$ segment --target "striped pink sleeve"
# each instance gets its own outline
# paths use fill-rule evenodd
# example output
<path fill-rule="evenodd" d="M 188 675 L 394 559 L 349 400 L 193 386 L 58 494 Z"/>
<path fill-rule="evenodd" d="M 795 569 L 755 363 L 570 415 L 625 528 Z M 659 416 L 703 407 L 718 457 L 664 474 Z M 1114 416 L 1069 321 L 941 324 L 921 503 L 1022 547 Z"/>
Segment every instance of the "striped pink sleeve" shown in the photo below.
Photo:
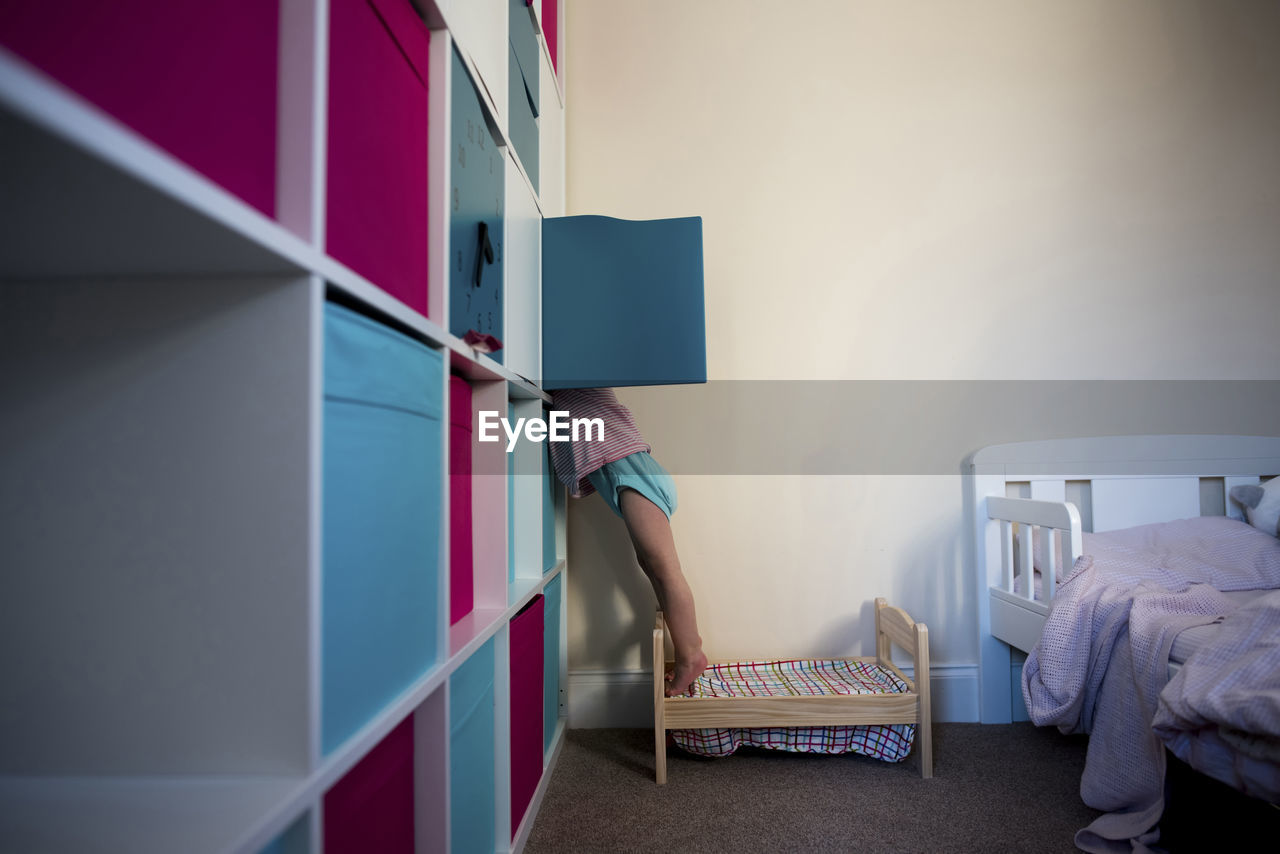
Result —
<path fill-rule="evenodd" d="M 608 463 L 640 451 L 649 451 L 650 447 L 641 436 L 630 411 L 618 401 L 612 388 L 562 390 L 553 392 L 551 410 L 566 412 L 571 425 L 577 427 L 575 440 L 550 442 L 552 462 L 558 479 L 567 486 L 573 498 L 585 496 L 595 491 L 586 477 Z"/>

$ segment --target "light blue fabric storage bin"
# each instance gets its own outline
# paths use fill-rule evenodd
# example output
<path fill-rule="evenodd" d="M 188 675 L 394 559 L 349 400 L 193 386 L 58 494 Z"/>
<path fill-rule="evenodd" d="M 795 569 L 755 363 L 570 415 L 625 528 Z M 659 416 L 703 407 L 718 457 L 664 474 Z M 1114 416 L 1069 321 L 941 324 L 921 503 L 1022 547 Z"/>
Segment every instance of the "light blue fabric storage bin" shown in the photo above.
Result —
<path fill-rule="evenodd" d="M 543 693 L 544 707 L 544 749 L 550 749 L 559 719 L 560 681 L 560 631 L 562 608 L 561 590 L 563 575 L 558 575 L 548 583 L 544 589 L 544 689 Z"/>
<path fill-rule="evenodd" d="M 460 854 L 475 852 L 492 852 L 496 850 L 495 820 L 496 816 L 495 741 L 495 639 L 490 639 L 452 674 L 449 681 L 450 754 L 449 763 L 451 851 Z"/>
<path fill-rule="evenodd" d="M 325 309 L 324 375 L 321 743 L 325 754 L 340 745 L 436 663 L 441 605 L 438 555 L 442 521 L 442 361 L 440 353 L 379 323 L 331 303 Z"/>

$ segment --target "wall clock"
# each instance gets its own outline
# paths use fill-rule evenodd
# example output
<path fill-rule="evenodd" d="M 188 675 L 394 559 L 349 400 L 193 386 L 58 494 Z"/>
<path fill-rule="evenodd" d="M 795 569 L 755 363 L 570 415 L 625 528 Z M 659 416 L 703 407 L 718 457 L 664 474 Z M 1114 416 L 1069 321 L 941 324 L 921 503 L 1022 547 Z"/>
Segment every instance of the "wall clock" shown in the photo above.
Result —
<path fill-rule="evenodd" d="M 452 55 L 450 177 L 450 263 L 449 268 L 450 332 L 460 338 L 473 331 L 501 340 L 504 335 L 503 319 L 504 152 L 491 133 L 476 89 L 456 49 Z M 492 355 L 501 363 L 501 350 Z"/>

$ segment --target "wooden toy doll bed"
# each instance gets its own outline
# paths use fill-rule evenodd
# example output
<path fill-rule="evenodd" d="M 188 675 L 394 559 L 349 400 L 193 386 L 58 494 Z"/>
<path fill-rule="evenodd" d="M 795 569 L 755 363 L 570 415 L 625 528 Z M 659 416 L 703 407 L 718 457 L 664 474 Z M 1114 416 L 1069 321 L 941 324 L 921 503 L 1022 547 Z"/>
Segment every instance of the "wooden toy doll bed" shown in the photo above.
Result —
<path fill-rule="evenodd" d="M 814 728 L 857 728 L 859 739 L 870 742 L 890 741 L 901 750 L 900 759 L 911 749 L 913 738 L 918 753 L 922 778 L 933 777 L 929 664 L 927 627 L 881 598 L 875 600 L 876 652 L 875 657 L 777 662 L 737 662 L 711 665 L 695 685 L 694 696 L 665 697 L 665 637 L 662 613 L 658 612 L 653 637 L 656 783 L 665 784 L 667 731 L 710 733 L 719 730 L 747 733 L 782 728 L 808 733 Z M 739 690 L 730 685 L 731 673 L 752 670 L 769 670 L 774 676 L 785 669 L 783 693 L 768 693 L 777 680 L 754 681 Z M 894 643 L 911 655 L 914 680 L 907 677 L 889 658 Z M 902 725 L 909 725 L 904 738 Z"/>

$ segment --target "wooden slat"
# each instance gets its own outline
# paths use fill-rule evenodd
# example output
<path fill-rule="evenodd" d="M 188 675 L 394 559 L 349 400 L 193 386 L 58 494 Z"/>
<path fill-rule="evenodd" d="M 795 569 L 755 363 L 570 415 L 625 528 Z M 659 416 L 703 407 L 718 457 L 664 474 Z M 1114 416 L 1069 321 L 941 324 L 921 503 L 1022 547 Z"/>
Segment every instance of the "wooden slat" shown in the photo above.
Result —
<path fill-rule="evenodd" d="M 1055 592 L 1059 554 L 1060 533 L 1058 529 L 1050 528 L 1043 528 L 1042 533 L 1042 551 L 1040 556 L 1042 571 L 1042 591 L 1040 597 L 1045 602 L 1051 601 Z M 1030 589 L 1034 596 L 1034 573 L 1028 575 L 1033 580 Z"/>
<path fill-rule="evenodd" d="M 891 648 L 888 640 L 884 633 L 882 618 L 882 611 L 887 605 L 887 599 L 877 598 L 874 604 L 875 626 L 875 661 L 889 660 L 891 653 Z"/>
<path fill-rule="evenodd" d="M 662 612 L 658 610 L 653 631 L 653 681 L 655 753 L 655 774 L 657 784 L 665 784 L 667 779 L 666 758 L 666 732 L 668 724 L 665 718 L 664 626 Z"/>
<path fill-rule="evenodd" d="M 917 717 L 916 740 L 920 758 L 922 777 L 927 779 L 933 777 L 932 750 L 932 726 L 931 703 L 930 663 L 927 626 L 918 622 L 915 626 L 915 651 L 914 668 L 917 679 L 918 713 Z"/>
<path fill-rule="evenodd" d="M 831 695 L 788 697 L 667 698 L 664 705 L 665 726 L 670 729 L 856 725 L 910 723 L 916 722 L 918 698 L 915 693 L 890 694 Z"/>
<path fill-rule="evenodd" d="M 1007 591 L 1012 593 L 1014 589 L 1014 574 L 1015 554 L 1013 544 L 1013 524 L 1007 520 L 999 520 L 1001 541 L 1001 586 Z"/>
<path fill-rule="evenodd" d="M 1125 478 L 1095 478 L 1092 483 L 1093 527 L 1094 532 L 1112 531 L 1146 524 L 1198 516 L 1200 508 L 1200 490 L 1198 477 L 1129 477 Z"/>
<path fill-rule="evenodd" d="M 879 630 L 893 642 L 908 652 L 914 652 L 915 641 L 914 622 L 906 612 L 899 608 L 886 605 L 877 609 L 878 616 Z"/>
<path fill-rule="evenodd" d="M 1018 559 L 1015 575 L 1021 578 L 1023 583 L 1023 590 L 1021 595 L 1029 599 L 1035 599 L 1033 546 L 1034 540 L 1034 525 L 1022 524 L 1019 529 L 1018 550 Z"/>
<path fill-rule="evenodd" d="M 1079 528 L 1079 514 L 1074 505 L 1058 502 L 1053 502 L 995 496 L 987 496 L 987 515 L 992 519 L 999 519 L 1069 530 L 1074 526 Z"/>

